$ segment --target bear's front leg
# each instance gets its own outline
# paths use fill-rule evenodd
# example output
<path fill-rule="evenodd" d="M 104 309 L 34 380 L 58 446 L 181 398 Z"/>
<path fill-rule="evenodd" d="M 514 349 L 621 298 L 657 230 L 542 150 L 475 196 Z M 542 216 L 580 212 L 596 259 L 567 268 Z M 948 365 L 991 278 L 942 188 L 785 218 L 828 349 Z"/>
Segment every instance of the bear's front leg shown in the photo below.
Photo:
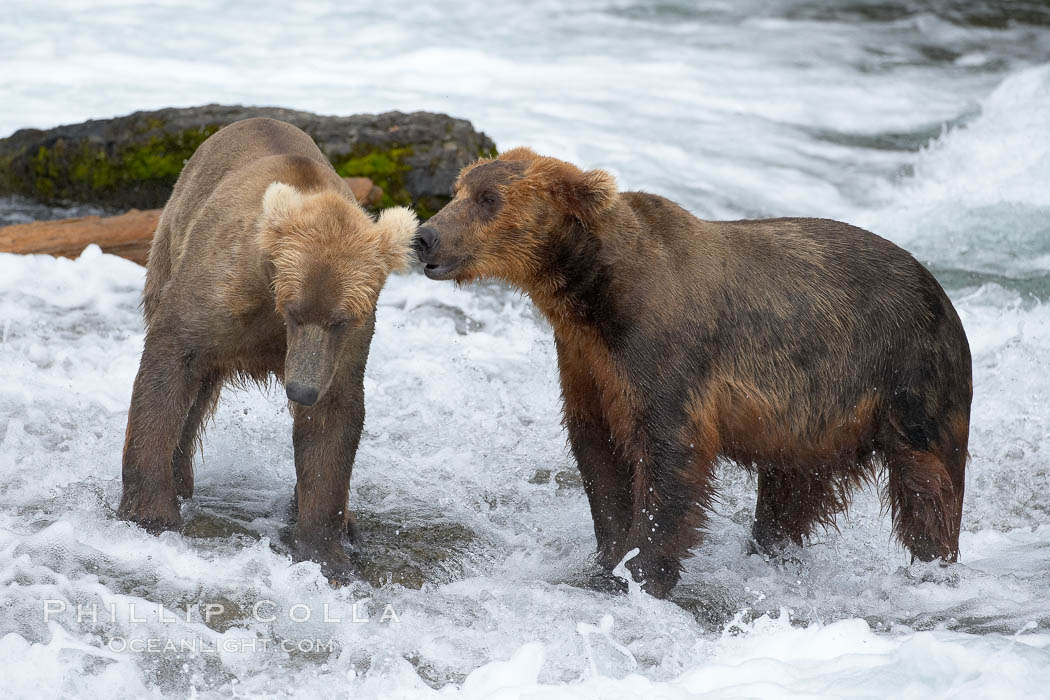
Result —
<path fill-rule="evenodd" d="M 659 598 L 666 597 L 678 582 L 681 572 L 681 562 L 700 539 L 700 528 L 704 525 L 712 493 L 712 477 L 716 453 L 711 445 L 697 443 L 687 444 L 650 438 L 648 453 L 640 458 L 634 471 L 633 490 L 634 503 L 631 529 L 627 537 L 626 552 L 637 548 L 638 554 L 627 562 L 627 567 L 648 593 Z"/>
<path fill-rule="evenodd" d="M 319 563 L 325 575 L 339 583 L 348 583 L 356 578 L 358 572 L 344 548 L 344 537 L 347 532 L 347 514 L 350 478 L 364 420 L 363 387 L 358 379 L 356 386 L 344 387 L 333 386 L 319 402 L 310 408 L 292 403 L 294 421 L 293 436 L 297 481 L 294 499 L 297 516 L 293 531 L 294 548 L 299 556 Z"/>
<path fill-rule="evenodd" d="M 355 545 L 359 544 L 361 540 L 360 536 L 353 513 L 348 510 L 346 514 L 345 523 L 345 533 L 350 544 Z M 298 501 L 297 489 L 293 488 L 292 496 L 287 511 L 287 518 L 289 523 L 293 526 L 298 522 Z"/>
<path fill-rule="evenodd" d="M 177 496 L 188 499 L 193 497 L 194 488 L 193 457 L 203 424 L 216 407 L 222 386 L 221 376 L 213 373 L 204 377 L 184 423 L 183 429 L 172 460 L 172 468 Z"/>
<path fill-rule="evenodd" d="M 179 528 L 180 520 L 172 462 L 184 423 L 201 381 L 200 363 L 197 354 L 181 346 L 174 334 L 160 328 L 149 330 L 139 368 L 134 384 L 124 446 L 122 468 L 123 491 L 118 513 L 120 517 L 136 522 L 152 532 Z"/>
<path fill-rule="evenodd" d="M 610 432 L 600 418 L 567 413 L 565 423 L 573 454 L 576 459 L 591 510 L 597 544 L 598 565 L 604 570 L 611 571 L 624 555 L 627 535 L 631 525 L 632 509 L 632 488 L 630 467 L 617 455 Z"/>

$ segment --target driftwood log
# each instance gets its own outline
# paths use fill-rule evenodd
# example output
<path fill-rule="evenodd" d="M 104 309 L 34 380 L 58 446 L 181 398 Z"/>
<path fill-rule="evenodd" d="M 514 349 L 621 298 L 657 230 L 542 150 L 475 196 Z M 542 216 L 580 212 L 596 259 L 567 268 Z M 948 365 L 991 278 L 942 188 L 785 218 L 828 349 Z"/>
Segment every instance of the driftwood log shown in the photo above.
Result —
<path fill-rule="evenodd" d="M 90 244 L 97 244 L 105 252 L 123 257 L 145 266 L 151 241 L 161 209 L 140 210 L 134 209 L 120 215 L 106 217 L 90 216 L 59 220 L 43 221 L 0 227 L 0 252 L 27 254 L 47 254 L 75 258 Z M 356 198 L 362 205 L 375 206 L 382 200 L 382 191 L 367 178 L 346 178 Z"/>

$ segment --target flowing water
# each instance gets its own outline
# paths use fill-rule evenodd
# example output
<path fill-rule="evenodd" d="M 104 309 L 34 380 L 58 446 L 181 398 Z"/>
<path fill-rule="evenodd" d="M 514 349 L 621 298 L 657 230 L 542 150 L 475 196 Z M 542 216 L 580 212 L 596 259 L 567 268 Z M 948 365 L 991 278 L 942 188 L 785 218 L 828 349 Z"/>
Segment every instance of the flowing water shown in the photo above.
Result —
<path fill-rule="evenodd" d="M 504 148 L 519 144 L 616 174 L 622 187 L 665 194 L 704 218 L 804 215 L 838 218 L 868 228 L 911 250 L 946 286 L 969 334 L 974 360 L 974 400 L 961 562 L 948 570 L 913 564 L 892 540 L 874 488 L 859 495 L 849 517 L 781 565 L 746 554 L 754 481 L 729 464 L 720 468 L 721 495 L 708 531 L 672 601 L 598 593 L 570 586 L 594 546 L 588 507 L 561 429 L 552 335 L 526 298 L 492 284 L 455 287 L 413 274 L 396 276 L 383 292 L 366 381 L 368 416 L 350 494 L 362 535 L 363 582 L 333 590 L 311 563 L 292 564 L 279 542 L 294 477 L 288 412 L 280 392 L 227 390 L 198 462 L 197 497 L 184 507 L 185 531 L 154 537 L 114 518 L 126 411 L 143 338 L 138 302 L 144 270 L 91 249 L 75 261 L 0 255 L 0 650 L 7 692 L 20 696 L 170 696 L 504 697 L 1004 697 L 1045 694 L 1050 674 L 1050 9 L 1038 2 L 801 1 L 444 3 L 272 2 L 224 3 L 124 0 L 94 3 L 12 1 L 0 23 L 0 133 L 156 108 L 212 102 L 279 105 L 328 113 L 427 109 L 467 118 Z M 11 199 L 0 201 L 5 222 L 56 214 Z"/>

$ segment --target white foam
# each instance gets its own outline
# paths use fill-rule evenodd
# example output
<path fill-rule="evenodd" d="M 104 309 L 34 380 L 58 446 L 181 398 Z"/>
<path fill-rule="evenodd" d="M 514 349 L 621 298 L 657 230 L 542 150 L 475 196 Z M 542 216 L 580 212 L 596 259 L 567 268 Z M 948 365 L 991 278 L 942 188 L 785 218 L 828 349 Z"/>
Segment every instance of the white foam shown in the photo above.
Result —
<path fill-rule="evenodd" d="M 885 233 L 925 258 L 960 267 L 1014 274 L 1045 272 L 1050 266 L 1050 137 L 1050 65 L 1027 69 L 1009 76 L 980 104 L 980 114 L 965 125 L 948 130 L 916 156 L 912 175 L 882 189 L 885 205 L 855 216 L 859 224 Z"/>

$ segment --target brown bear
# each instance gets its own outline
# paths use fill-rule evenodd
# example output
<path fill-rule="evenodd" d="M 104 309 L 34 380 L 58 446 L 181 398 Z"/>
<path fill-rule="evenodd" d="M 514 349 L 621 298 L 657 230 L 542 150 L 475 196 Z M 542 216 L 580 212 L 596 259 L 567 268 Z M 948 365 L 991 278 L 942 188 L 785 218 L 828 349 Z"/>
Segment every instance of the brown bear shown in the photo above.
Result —
<path fill-rule="evenodd" d="M 356 202 L 350 190 L 307 134 L 288 123 L 255 117 L 229 125 L 207 139 L 186 164 L 161 215 L 149 255 L 143 302 L 147 333 L 139 370 L 134 382 L 123 456 L 123 493 L 118 514 L 154 531 L 177 528 L 181 522 L 177 497 L 190 498 L 193 492 L 192 454 L 203 422 L 211 415 L 224 382 L 265 384 L 273 374 L 284 383 L 294 421 L 293 438 L 297 478 L 293 500 L 293 544 L 298 555 L 320 562 L 327 576 L 345 580 L 353 571 L 341 540 L 348 525 L 348 486 L 364 418 L 363 374 L 373 332 L 377 297 L 390 271 L 405 266 L 417 221 L 407 208 L 386 209 L 376 222 Z"/>
<path fill-rule="evenodd" d="M 972 388 L 970 352 L 959 317 L 934 277 L 907 252 L 870 232 L 832 220 L 796 218 L 718 222 L 701 220 L 662 196 L 618 191 L 613 177 L 519 148 L 464 168 L 454 188 L 454 199 L 417 231 L 416 250 L 430 279 L 466 281 L 484 277 L 499 278 L 527 292 L 553 326 L 564 404 L 564 422 L 591 506 L 600 563 L 607 571 L 636 548 L 628 567 L 653 595 L 666 596 L 679 579 L 682 560 L 697 542 L 716 491 L 712 478 L 715 461 L 724 457 L 757 473 L 758 497 L 752 544 L 770 554 L 786 543 L 799 543 L 819 525 L 831 526 L 860 482 L 873 481 L 880 465 L 889 472 L 885 490 L 897 538 L 920 560 L 957 559 Z"/>

